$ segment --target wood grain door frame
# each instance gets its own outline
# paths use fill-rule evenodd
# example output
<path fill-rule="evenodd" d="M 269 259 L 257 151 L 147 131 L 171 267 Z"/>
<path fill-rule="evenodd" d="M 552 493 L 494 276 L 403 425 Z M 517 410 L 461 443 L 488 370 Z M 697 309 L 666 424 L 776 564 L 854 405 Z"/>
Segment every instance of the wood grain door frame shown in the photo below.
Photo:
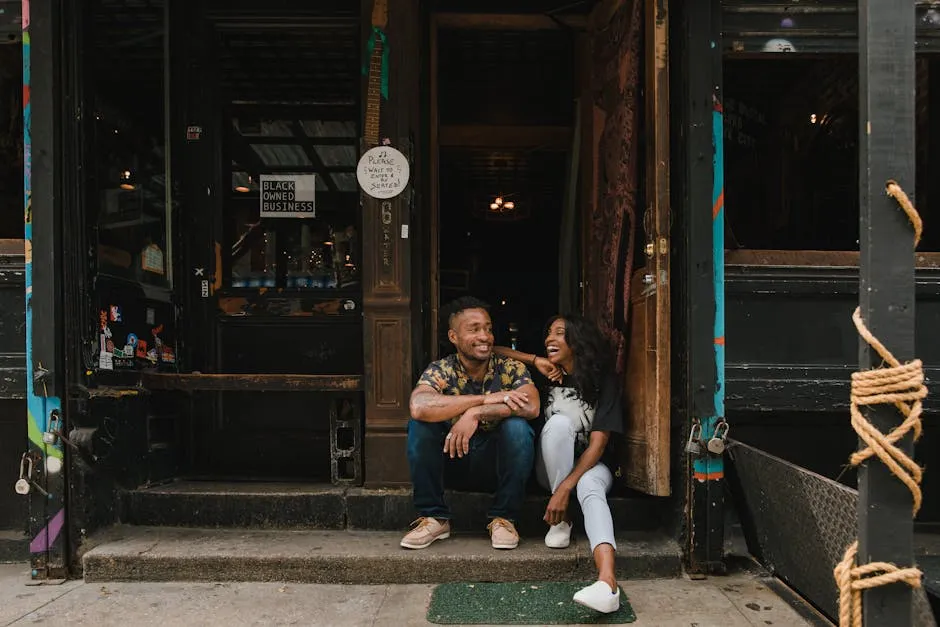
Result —
<path fill-rule="evenodd" d="M 626 380 L 629 412 L 626 432 L 625 479 L 629 487 L 651 495 L 666 496 L 671 495 L 671 461 L 670 438 L 671 416 L 671 252 L 669 76 L 668 41 L 668 0 L 650 0 L 644 5 L 645 121 L 646 148 L 645 167 L 646 205 L 641 223 L 644 237 L 644 265 L 631 274 L 629 341 Z"/>
<path fill-rule="evenodd" d="M 671 260 L 670 149 L 670 112 L 668 39 L 669 35 L 668 0 L 649 0 L 646 5 L 646 79 L 648 138 L 652 137 L 654 141 L 647 141 L 647 200 L 653 219 L 656 277 L 659 287 L 655 310 L 657 331 L 655 384 L 658 421 L 654 427 L 659 447 L 658 455 L 660 466 L 651 468 L 654 494 L 669 495 L 670 482 L 671 370 Z"/>

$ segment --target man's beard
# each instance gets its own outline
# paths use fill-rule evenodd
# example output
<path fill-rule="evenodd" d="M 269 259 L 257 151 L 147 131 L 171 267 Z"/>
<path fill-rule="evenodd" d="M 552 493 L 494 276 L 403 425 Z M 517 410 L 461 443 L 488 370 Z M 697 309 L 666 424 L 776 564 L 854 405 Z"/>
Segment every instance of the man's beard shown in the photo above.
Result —
<path fill-rule="evenodd" d="M 461 358 L 465 361 L 469 363 L 478 364 L 482 364 L 487 363 L 492 355 L 492 348 L 491 346 L 488 352 L 485 357 L 478 357 L 472 352 L 467 352 L 458 349 L 458 353 Z M 474 349 L 470 349 L 471 351 Z"/>

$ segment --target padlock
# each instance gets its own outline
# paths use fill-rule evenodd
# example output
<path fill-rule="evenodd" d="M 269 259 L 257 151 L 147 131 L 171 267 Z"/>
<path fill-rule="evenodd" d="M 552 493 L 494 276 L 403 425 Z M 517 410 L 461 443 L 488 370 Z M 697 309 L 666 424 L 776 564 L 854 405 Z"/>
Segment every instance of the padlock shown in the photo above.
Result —
<path fill-rule="evenodd" d="M 723 455 L 725 448 L 725 441 L 729 428 L 728 424 L 724 421 L 720 421 L 716 426 L 713 434 L 707 444 L 707 448 L 710 453 L 717 455 Z"/>
<path fill-rule="evenodd" d="M 688 441 L 685 449 L 687 454 L 696 455 L 702 455 L 702 450 L 700 442 L 701 438 L 701 425 L 697 422 L 692 425 L 690 432 Z"/>
<path fill-rule="evenodd" d="M 61 423 L 58 410 L 54 410 L 50 413 L 48 429 L 42 435 L 43 442 L 48 445 L 55 445 L 58 441 L 58 435 L 61 429 Z"/>
<path fill-rule="evenodd" d="M 34 488 L 45 497 L 50 497 L 49 493 L 36 483 L 33 479 L 33 457 L 27 452 L 22 455 L 20 467 L 20 476 L 15 484 L 14 489 L 17 494 L 24 495 L 28 495 L 31 491 Z"/>
<path fill-rule="evenodd" d="M 33 466 L 32 467 L 33 462 L 28 452 L 22 455 L 21 460 L 19 477 L 15 484 L 14 489 L 17 494 L 22 495 L 28 495 L 31 489 L 30 478 L 32 474 Z"/>

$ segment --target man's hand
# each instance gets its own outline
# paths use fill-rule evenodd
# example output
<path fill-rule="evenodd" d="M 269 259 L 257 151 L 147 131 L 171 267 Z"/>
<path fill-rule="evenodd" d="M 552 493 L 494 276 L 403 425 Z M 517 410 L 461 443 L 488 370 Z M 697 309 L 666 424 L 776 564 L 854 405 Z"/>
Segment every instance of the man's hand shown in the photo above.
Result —
<path fill-rule="evenodd" d="M 449 455 L 452 459 L 456 456 L 460 458 L 469 453 L 470 440 L 478 427 L 479 423 L 478 410 L 471 409 L 466 411 L 452 427 L 445 439 L 444 448 L 444 453 Z"/>
<path fill-rule="evenodd" d="M 549 501 L 543 520 L 551 525 L 556 525 L 566 520 L 571 490 L 562 483 L 557 489 Z"/>
<path fill-rule="evenodd" d="M 552 382 L 560 384 L 563 380 L 564 372 L 560 367 L 554 364 L 548 359 L 544 357 L 536 356 L 533 361 L 534 366 L 538 371 Z"/>
<path fill-rule="evenodd" d="M 527 406 L 529 398 L 527 393 L 517 390 L 513 390 L 500 393 L 487 394 L 484 398 L 484 405 L 499 404 L 504 404 L 508 406 L 512 412 L 519 412 Z"/>

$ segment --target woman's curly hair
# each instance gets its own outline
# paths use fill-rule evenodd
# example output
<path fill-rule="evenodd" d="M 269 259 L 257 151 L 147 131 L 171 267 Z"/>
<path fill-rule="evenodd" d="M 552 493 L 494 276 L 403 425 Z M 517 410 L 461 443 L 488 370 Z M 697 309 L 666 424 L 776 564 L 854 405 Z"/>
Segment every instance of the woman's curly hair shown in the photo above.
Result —
<path fill-rule="evenodd" d="M 613 366 L 612 352 L 608 343 L 596 325 L 582 316 L 575 314 L 553 316 L 547 323 L 545 333 L 546 338 L 551 325 L 559 320 L 565 321 L 565 339 L 573 354 L 575 363 L 575 372 L 568 374 L 568 378 L 580 398 L 591 407 L 596 407 L 599 399 L 601 387 Z"/>

